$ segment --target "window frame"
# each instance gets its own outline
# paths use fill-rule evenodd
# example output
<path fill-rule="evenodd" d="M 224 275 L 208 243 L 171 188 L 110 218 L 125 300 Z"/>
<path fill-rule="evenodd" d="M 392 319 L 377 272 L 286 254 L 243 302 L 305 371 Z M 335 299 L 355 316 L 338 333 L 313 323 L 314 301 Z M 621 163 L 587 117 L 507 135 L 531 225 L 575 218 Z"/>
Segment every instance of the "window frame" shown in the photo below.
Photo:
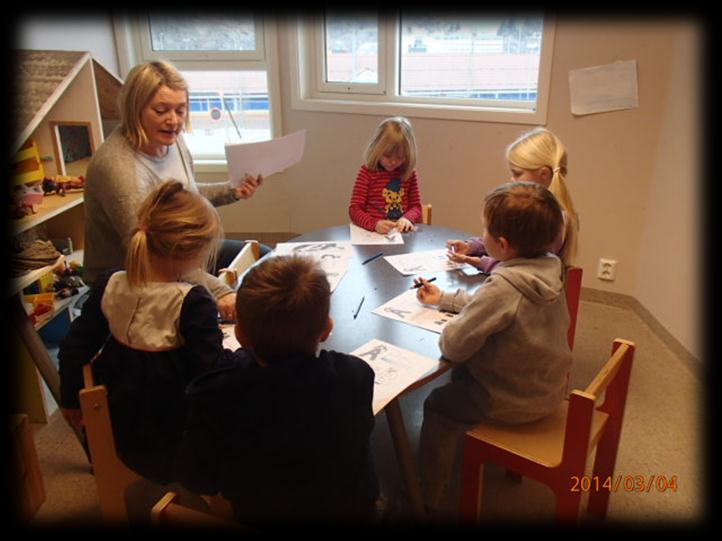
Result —
<path fill-rule="evenodd" d="M 356 91 L 356 85 L 342 84 L 330 90 L 318 84 L 324 78 L 323 21 L 323 15 L 298 17 L 295 24 L 289 24 L 289 56 L 291 67 L 291 101 L 293 109 L 307 111 L 337 112 L 370 115 L 402 115 L 426 118 L 512 123 L 539 125 L 546 124 L 547 117 L 555 32 L 556 23 L 553 17 L 544 14 L 544 25 L 540 50 L 539 75 L 536 103 L 536 109 L 524 107 L 519 101 L 490 100 L 483 104 L 469 104 L 469 99 L 434 98 L 405 96 L 400 94 L 400 45 L 399 14 L 390 16 L 382 12 L 379 16 L 379 83 L 383 77 L 386 85 L 376 91 Z"/>
<path fill-rule="evenodd" d="M 161 59 L 169 61 L 180 71 L 265 71 L 267 79 L 271 139 L 282 136 L 281 93 L 280 95 L 277 24 L 273 18 L 261 15 L 254 14 L 254 20 L 256 43 L 256 51 L 152 51 L 150 45 L 150 28 L 147 13 L 131 15 L 113 16 L 113 25 L 121 75 L 124 80 L 132 67 L 140 63 Z M 206 159 L 194 158 L 194 168 L 197 173 L 222 173 L 228 170 L 225 155 L 220 159 Z"/>

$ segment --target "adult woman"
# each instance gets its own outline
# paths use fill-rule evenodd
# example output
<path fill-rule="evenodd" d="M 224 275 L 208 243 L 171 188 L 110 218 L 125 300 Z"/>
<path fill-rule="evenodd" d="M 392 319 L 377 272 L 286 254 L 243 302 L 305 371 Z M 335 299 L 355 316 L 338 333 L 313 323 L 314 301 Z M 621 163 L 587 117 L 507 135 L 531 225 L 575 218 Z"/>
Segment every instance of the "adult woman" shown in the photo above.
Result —
<path fill-rule="evenodd" d="M 195 183 L 192 157 L 180 133 L 189 127 L 189 100 L 187 84 L 176 68 L 167 62 L 155 61 L 135 66 L 130 72 L 120 93 L 120 108 L 121 122 L 96 152 L 88 168 L 85 189 L 86 228 L 85 253 L 85 278 L 92 283 L 101 271 L 121 268 L 128 239 L 135 225 L 135 218 L 139 205 L 151 191 L 166 180 L 173 179 L 182 182 L 187 189 L 202 193 L 215 207 L 251 197 L 263 179 L 245 176 L 243 183 L 235 189 L 228 183 Z M 235 292 L 216 277 L 199 269 L 183 278 L 189 282 L 206 286 L 218 301 L 219 311 L 224 318 L 234 319 Z M 221 267 L 227 265 L 242 246 L 239 241 L 223 241 L 218 262 Z"/>

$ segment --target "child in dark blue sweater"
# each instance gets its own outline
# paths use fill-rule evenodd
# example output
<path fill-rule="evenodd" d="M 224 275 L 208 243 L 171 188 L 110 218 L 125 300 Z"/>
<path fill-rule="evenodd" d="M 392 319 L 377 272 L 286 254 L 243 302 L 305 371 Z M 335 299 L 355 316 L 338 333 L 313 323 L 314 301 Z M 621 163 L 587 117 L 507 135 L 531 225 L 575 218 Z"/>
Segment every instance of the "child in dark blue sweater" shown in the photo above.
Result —
<path fill-rule="evenodd" d="M 366 363 L 356 357 L 332 351 L 316 352 L 319 344 L 329 336 L 333 323 L 329 316 L 330 288 L 324 272 L 313 261 L 297 256 L 277 256 L 260 263 L 247 273 L 237 293 L 236 336 L 242 345 L 233 364 L 200 376 L 187 387 L 189 418 L 180 453 L 180 480 L 189 490 L 206 494 L 220 493 L 232 503 L 235 516 L 241 522 L 268 528 L 289 521 L 363 520 L 371 517 L 379 489 L 368 441 L 375 421 L 372 412 L 373 372 Z"/>

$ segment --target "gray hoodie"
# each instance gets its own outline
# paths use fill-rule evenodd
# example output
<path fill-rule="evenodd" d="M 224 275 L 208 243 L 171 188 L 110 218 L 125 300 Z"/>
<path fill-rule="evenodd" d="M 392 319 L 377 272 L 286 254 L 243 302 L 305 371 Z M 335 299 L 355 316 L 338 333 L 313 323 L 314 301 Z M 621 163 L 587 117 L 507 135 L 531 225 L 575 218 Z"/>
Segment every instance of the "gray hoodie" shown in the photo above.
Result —
<path fill-rule="evenodd" d="M 516 258 L 501 262 L 473 295 L 461 290 L 442 294 L 439 309 L 460 313 L 445 328 L 440 339 L 440 348 L 445 358 L 454 363 L 465 363 L 477 390 L 475 403 L 472 407 L 489 419 L 507 423 L 520 423 L 533 421 L 549 414 L 557 408 L 563 399 L 572 357 L 567 341 L 569 318 L 564 291 L 562 261 L 554 255 L 549 254 L 536 258 Z"/>

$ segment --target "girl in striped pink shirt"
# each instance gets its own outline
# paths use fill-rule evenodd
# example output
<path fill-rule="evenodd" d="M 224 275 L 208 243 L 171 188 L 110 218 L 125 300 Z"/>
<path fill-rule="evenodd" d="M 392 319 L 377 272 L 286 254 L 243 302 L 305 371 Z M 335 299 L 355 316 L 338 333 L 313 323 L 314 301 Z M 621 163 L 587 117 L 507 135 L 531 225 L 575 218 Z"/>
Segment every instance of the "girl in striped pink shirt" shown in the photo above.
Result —
<path fill-rule="evenodd" d="M 421 218 L 421 199 L 415 167 L 417 150 L 412 127 L 409 121 L 403 117 L 393 117 L 385 120 L 378 126 L 364 153 L 364 163 L 359 170 L 353 190 L 349 207 L 349 217 L 354 224 L 365 229 L 385 234 L 395 228 L 402 232 L 411 231 Z"/>

